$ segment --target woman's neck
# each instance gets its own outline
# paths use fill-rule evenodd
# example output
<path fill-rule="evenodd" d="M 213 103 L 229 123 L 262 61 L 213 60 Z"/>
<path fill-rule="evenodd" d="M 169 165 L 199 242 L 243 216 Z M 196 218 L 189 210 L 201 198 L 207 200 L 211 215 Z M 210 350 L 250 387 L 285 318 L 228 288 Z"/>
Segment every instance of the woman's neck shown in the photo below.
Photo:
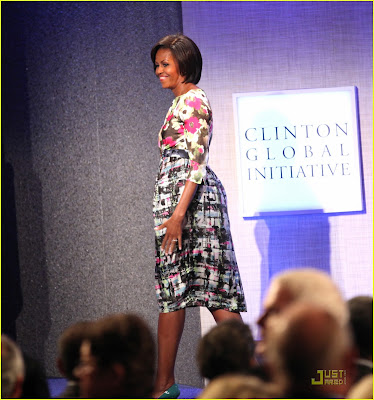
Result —
<path fill-rule="evenodd" d="M 193 89 L 197 89 L 198 88 L 195 84 L 191 83 L 186 83 L 177 87 L 172 90 L 175 96 L 178 97 L 184 94 Z"/>

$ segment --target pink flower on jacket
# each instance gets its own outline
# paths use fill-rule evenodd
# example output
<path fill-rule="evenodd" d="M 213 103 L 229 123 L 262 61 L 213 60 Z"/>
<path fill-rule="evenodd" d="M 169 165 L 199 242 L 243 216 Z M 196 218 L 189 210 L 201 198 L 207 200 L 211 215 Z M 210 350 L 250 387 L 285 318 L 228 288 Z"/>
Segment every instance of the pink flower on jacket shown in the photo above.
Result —
<path fill-rule="evenodd" d="M 201 126 L 200 122 L 199 122 L 198 118 L 194 117 L 190 117 L 189 119 L 185 120 L 185 129 L 191 133 L 194 134 Z"/>
<path fill-rule="evenodd" d="M 191 160 L 191 165 L 193 169 L 194 171 L 195 169 L 195 171 L 199 169 L 199 164 L 195 161 Z"/>
<path fill-rule="evenodd" d="M 195 110 L 199 110 L 201 106 L 202 103 L 200 98 L 194 97 L 193 100 L 187 99 L 186 100 L 186 105 L 193 107 Z"/>
<path fill-rule="evenodd" d="M 163 145 L 169 146 L 171 147 L 175 146 L 176 142 L 173 140 L 171 136 L 168 137 L 162 140 Z"/>

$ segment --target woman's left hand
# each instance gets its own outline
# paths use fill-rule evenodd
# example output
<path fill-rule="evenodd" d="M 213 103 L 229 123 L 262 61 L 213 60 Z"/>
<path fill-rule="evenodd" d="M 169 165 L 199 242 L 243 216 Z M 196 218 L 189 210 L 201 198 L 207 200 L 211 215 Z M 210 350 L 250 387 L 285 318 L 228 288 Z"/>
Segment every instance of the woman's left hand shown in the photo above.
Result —
<path fill-rule="evenodd" d="M 166 228 L 166 232 L 160 249 L 169 255 L 173 253 L 178 242 L 178 245 L 179 250 L 183 249 L 182 248 L 182 237 L 183 221 L 184 220 L 180 221 L 172 215 L 169 219 L 168 219 L 162 224 L 155 228 L 153 228 L 157 231 Z"/>

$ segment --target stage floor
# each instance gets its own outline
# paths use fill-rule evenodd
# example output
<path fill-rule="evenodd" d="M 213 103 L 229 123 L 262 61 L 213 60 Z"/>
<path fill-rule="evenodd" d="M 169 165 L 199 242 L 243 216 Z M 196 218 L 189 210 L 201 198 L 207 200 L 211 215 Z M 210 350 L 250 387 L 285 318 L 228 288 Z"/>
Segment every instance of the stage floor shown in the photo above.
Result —
<path fill-rule="evenodd" d="M 64 389 L 66 384 L 66 379 L 62 378 L 48 378 L 48 383 L 50 391 L 50 393 L 52 398 L 56 398 Z M 179 399 L 194 399 L 198 396 L 202 389 L 193 387 L 191 386 L 183 385 L 179 385 L 181 393 L 179 397 Z"/>

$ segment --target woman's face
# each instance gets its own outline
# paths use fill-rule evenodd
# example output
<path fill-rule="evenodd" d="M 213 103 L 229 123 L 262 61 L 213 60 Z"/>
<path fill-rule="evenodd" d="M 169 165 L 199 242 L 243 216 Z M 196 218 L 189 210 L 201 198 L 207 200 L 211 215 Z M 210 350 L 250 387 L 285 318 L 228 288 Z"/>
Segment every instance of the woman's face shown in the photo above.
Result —
<path fill-rule="evenodd" d="M 162 48 L 157 51 L 155 59 L 155 73 L 159 79 L 163 88 L 172 90 L 175 95 L 179 95 L 179 90 L 183 84 L 184 78 L 179 72 L 178 64 L 174 57 L 172 53 L 169 49 Z"/>

